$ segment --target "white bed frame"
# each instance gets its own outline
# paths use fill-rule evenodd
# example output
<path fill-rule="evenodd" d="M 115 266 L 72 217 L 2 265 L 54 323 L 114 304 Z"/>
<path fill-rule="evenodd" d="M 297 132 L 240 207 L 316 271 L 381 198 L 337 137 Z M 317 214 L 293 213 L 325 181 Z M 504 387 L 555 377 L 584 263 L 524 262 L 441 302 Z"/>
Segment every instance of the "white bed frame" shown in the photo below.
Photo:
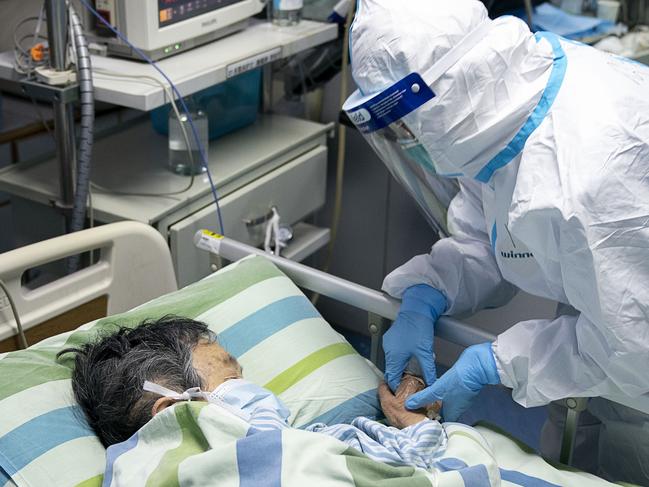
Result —
<path fill-rule="evenodd" d="M 120 222 L 56 238 L 25 247 L 0 255 L 0 277 L 12 294 L 25 329 L 30 328 L 103 295 L 108 295 L 108 314 L 126 311 L 149 300 L 177 289 L 171 257 L 166 243 L 159 233 L 147 225 L 134 222 Z M 379 368 L 383 368 L 382 336 L 396 317 L 400 303 L 382 293 L 283 258 L 270 255 L 258 249 L 227 238 L 215 238 L 209 243 L 213 268 L 220 268 L 221 260 L 236 261 L 252 254 L 261 255 L 269 259 L 300 287 L 353 306 L 368 312 L 368 328 L 371 338 L 371 359 Z M 73 255 L 96 249 L 102 250 L 98 262 L 85 269 L 34 290 L 28 290 L 21 285 L 21 276 L 29 269 Z M 453 318 L 442 317 L 436 327 L 436 336 L 464 347 L 493 340 L 495 336 Z M 586 408 L 588 398 L 568 398 L 561 402 L 568 409 L 560 460 L 567 465 L 571 463 L 579 414 Z M 0 293 L 0 339 L 15 335 L 16 331 L 10 309 Z M 611 400 L 649 414 L 649 395 L 640 398 L 606 397 Z"/>
<path fill-rule="evenodd" d="M 121 222 L 91 229 L 26 246 L 0 255 L 0 278 L 6 285 L 13 298 L 23 326 L 26 330 L 102 296 L 108 296 L 108 315 L 126 311 L 149 300 L 177 289 L 176 279 L 168 246 L 163 237 L 151 227 L 137 222 Z M 32 290 L 22 285 L 22 277 L 26 271 L 77 254 L 100 249 L 100 257 L 95 264 L 73 274 Z M 14 336 L 17 330 L 8 301 L 0 290 L 0 340 Z"/>

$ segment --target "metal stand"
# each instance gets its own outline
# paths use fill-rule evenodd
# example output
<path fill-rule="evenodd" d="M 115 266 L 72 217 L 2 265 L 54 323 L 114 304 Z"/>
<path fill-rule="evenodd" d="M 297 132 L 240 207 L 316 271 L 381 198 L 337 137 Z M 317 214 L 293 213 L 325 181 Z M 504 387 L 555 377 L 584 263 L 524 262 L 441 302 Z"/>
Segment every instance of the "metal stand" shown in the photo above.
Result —
<path fill-rule="evenodd" d="M 371 336 L 370 359 L 380 370 L 384 371 L 384 354 L 382 346 L 382 342 L 383 336 L 391 325 L 391 321 L 375 313 L 369 312 L 368 315 L 368 328 Z"/>
<path fill-rule="evenodd" d="M 528 23 L 528 27 L 529 26 L 531 30 L 533 26 L 533 8 L 532 1 L 530 0 L 524 0 L 525 9 Z"/>
<path fill-rule="evenodd" d="M 209 256 L 210 268 L 211 272 L 216 272 L 225 266 L 222 258 L 221 256 L 216 254 L 210 253 Z"/>
<path fill-rule="evenodd" d="M 568 398 L 558 403 L 567 408 L 567 412 L 560 454 L 560 462 L 566 465 L 572 465 L 576 438 L 580 414 L 587 409 L 588 403 L 588 398 Z"/>
<path fill-rule="evenodd" d="M 58 205 L 64 212 L 66 220 L 66 229 L 69 229 L 70 221 L 70 214 L 74 201 L 75 176 L 76 172 L 76 141 L 73 106 L 71 102 L 64 98 L 54 96 L 53 102 L 55 133 L 57 149 L 57 157 L 60 169 L 60 201 Z M 51 68 L 57 71 L 67 71 L 66 58 L 68 34 L 68 12 L 65 0 L 46 0 L 46 8 Z"/>

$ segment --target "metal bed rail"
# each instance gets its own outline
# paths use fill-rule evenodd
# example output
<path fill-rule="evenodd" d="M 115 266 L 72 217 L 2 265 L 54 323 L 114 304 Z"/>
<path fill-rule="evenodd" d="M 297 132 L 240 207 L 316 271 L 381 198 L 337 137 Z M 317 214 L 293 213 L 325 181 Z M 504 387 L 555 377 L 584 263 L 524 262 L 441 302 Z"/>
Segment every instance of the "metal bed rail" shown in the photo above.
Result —
<path fill-rule="evenodd" d="M 380 339 L 398 313 L 400 302 L 380 292 L 278 256 L 273 255 L 253 247 L 202 229 L 195 235 L 195 242 L 198 247 L 229 261 L 236 261 L 250 255 L 263 256 L 271 261 L 300 287 L 366 311 L 369 315 L 369 329 L 372 339 L 372 349 L 373 355 L 378 352 Z M 450 317 L 441 317 L 436 327 L 436 336 L 448 341 L 465 347 L 494 340 L 496 336 Z M 380 366 L 380 357 L 373 357 L 371 361 Z"/>

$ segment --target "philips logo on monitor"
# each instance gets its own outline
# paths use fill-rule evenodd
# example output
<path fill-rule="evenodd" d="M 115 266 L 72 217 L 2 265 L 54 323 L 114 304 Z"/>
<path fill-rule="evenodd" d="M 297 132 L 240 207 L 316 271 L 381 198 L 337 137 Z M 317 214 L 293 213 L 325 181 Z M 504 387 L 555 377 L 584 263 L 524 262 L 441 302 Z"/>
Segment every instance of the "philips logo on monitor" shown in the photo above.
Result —
<path fill-rule="evenodd" d="M 218 22 L 217 18 L 213 18 L 211 19 L 201 23 L 201 27 L 204 28 L 208 28 L 213 26 L 217 24 Z"/>
<path fill-rule="evenodd" d="M 371 115 L 369 111 L 363 108 L 353 112 L 350 116 L 351 120 L 357 125 L 363 124 L 371 120 Z"/>

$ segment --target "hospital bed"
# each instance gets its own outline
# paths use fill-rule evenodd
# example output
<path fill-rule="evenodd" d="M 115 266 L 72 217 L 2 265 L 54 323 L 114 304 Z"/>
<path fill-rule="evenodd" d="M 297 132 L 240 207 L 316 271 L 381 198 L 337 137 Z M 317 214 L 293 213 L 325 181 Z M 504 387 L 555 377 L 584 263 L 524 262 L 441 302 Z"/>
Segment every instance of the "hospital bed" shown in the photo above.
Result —
<path fill-rule="evenodd" d="M 382 337 L 398 314 L 400 302 L 382 293 L 291 261 L 272 255 L 265 254 L 260 250 L 227 238 L 213 237 L 215 244 L 209 250 L 217 257 L 216 266 L 220 257 L 233 262 L 251 254 L 264 255 L 301 287 L 368 312 L 368 329 L 371 339 L 371 361 L 383 370 L 383 351 L 381 345 Z M 484 330 L 459 320 L 446 316 L 439 319 L 434 331 L 437 337 L 465 348 L 469 346 L 495 340 L 496 336 Z M 566 408 L 566 420 L 559 461 L 567 465 L 571 465 L 575 444 L 577 427 L 580 413 L 586 410 L 589 398 L 566 398 L 558 403 Z M 636 398 L 621 396 L 605 396 L 605 398 L 649 415 L 649 395 Z"/>
<path fill-rule="evenodd" d="M 143 224 L 132 222 L 120 222 L 60 237 L 18 249 L 0 256 L 0 277 L 12 296 L 23 326 L 27 330 L 98 297 L 107 296 L 107 314 L 114 314 L 123 312 L 149 300 L 177 289 L 171 258 L 165 241 L 155 230 Z M 270 255 L 250 246 L 203 231 L 196 241 L 204 240 L 199 246 L 210 249 L 213 270 L 222 266 L 222 260 L 234 262 L 253 254 L 262 255 L 273 263 L 299 287 L 364 310 L 368 313 L 368 328 L 371 338 L 371 361 L 382 369 L 381 338 L 398 313 L 399 302 L 384 294 L 277 256 Z M 23 274 L 30 269 L 80 253 L 98 250 L 100 255 L 94 264 L 78 272 L 32 290 L 25 288 L 21 281 Z M 436 336 L 464 347 L 495 339 L 489 333 L 452 318 L 443 317 L 436 327 Z M 569 464 L 579 412 L 585 408 L 585 399 L 568 399 L 564 401 L 568 412 L 562 457 L 563 463 Z M 16 333 L 9 304 L 0 300 L 0 340 Z M 611 397 L 609 399 L 649 414 L 649 397 L 637 398 Z"/>

